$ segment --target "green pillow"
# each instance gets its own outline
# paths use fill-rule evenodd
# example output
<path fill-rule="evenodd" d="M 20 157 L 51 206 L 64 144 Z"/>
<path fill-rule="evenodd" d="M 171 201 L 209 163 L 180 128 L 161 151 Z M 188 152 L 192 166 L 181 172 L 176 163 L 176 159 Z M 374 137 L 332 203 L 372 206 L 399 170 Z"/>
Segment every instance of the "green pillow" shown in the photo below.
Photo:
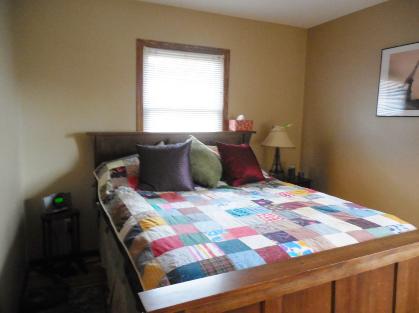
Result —
<path fill-rule="evenodd" d="M 191 169 L 193 181 L 201 186 L 213 188 L 217 186 L 217 184 L 221 178 L 222 172 L 222 166 L 219 157 L 209 148 L 192 135 L 188 137 L 188 141 L 191 141 L 190 160 Z"/>

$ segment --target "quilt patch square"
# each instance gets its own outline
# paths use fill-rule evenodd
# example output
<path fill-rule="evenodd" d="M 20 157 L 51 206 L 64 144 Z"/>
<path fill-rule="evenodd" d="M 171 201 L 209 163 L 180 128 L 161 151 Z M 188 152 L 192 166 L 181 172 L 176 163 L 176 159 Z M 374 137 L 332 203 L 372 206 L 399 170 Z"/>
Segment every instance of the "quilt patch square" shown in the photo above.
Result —
<path fill-rule="evenodd" d="M 162 206 L 167 203 L 151 203 L 151 207 L 158 213 L 162 212 L 164 210 Z"/>
<path fill-rule="evenodd" d="M 186 200 L 181 194 L 174 192 L 163 192 L 158 195 L 163 199 L 164 199 L 169 202 L 183 202 Z"/>
<path fill-rule="evenodd" d="M 306 196 L 312 193 L 315 193 L 315 191 L 310 189 L 305 188 L 303 189 L 296 189 L 289 192 L 291 194 L 295 196 Z"/>
<path fill-rule="evenodd" d="M 260 235 L 252 235 L 254 236 L 249 236 L 243 237 L 239 239 L 241 241 L 253 250 L 270 246 L 275 246 L 276 242 L 264 236 Z"/>
<path fill-rule="evenodd" d="M 189 219 L 191 223 L 198 222 L 200 222 L 211 221 L 211 220 L 206 214 L 200 213 L 195 213 L 191 214 L 185 215 Z"/>
<path fill-rule="evenodd" d="M 198 222 L 194 223 L 194 225 L 199 231 L 204 233 L 206 232 L 210 232 L 210 231 L 222 229 L 221 225 L 213 221 L 209 220 L 210 221 L 206 221 Z"/>
<path fill-rule="evenodd" d="M 135 227 L 138 228 L 138 232 L 140 233 L 143 231 L 138 224 L 136 219 L 132 216 L 130 217 L 129 217 L 120 229 L 117 229 L 119 238 L 125 238 L 130 231 Z"/>
<path fill-rule="evenodd" d="M 201 261 L 202 260 L 225 255 L 225 254 L 216 244 L 212 243 L 206 243 L 202 244 L 198 244 L 190 246 L 187 246 L 189 253 L 190 253 L 194 256 L 197 261 Z"/>
<path fill-rule="evenodd" d="M 180 209 L 194 207 L 194 204 L 191 203 L 187 201 L 181 201 L 177 202 L 170 202 L 173 208 Z"/>
<path fill-rule="evenodd" d="M 234 270 L 234 267 L 230 260 L 225 256 L 219 256 L 221 257 L 216 257 L 211 259 L 207 259 L 202 261 L 200 261 L 201 266 L 205 273 L 209 276 L 228 272 Z"/>
<path fill-rule="evenodd" d="M 275 213 L 287 219 L 295 219 L 302 218 L 302 216 L 295 212 L 291 210 L 282 210 L 280 211 L 274 211 Z"/>
<path fill-rule="evenodd" d="M 190 207 L 186 208 L 179 208 L 178 211 L 185 215 L 190 214 L 194 214 L 199 213 L 197 214 L 203 213 L 196 207 Z"/>
<path fill-rule="evenodd" d="M 308 238 L 314 238 L 319 236 L 318 233 L 315 232 L 309 229 L 302 227 L 295 229 L 288 229 L 287 232 L 292 236 L 298 240 L 304 240 Z"/>
<path fill-rule="evenodd" d="M 155 215 L 157 216 L 151 216 L 141 219 L 139 222 L 140 227 L 144 230 L 147 230 L 153 227 L 154 227 L 167 224 L 165 220 L 159 216 Z"/>
<path fill-rule="evenodd" d="M 205 236 L 212 242 L 219 242 L 233 239 L 237 239 L 235 237 L 226 230 L 224 229 L 219 229 L 211 231 L 207 232 L 204 232 Z"/>
<path fill-rule="evenodd" d="M 320 222 L 315 220 L 299 217 L 300 218 L 296 218 L 292 219 L 292 222 L 301 226 L 306 226 L 315 224 L 319 224 Z"/>
<path fill-rule="evenodd" d="M 171 209 L 167 210 L 161 211 L 160 210 L 159 215 L 165 219 L 167 217 L 176 216 L 180 217 L 178 216 L 184 216 L 179 212 L 177 211 L 179 210 L 174 209 Z"/>
<path fill-rule="evenodd" d="M 198 261 L 200 258 L 196 256 L 196 253 L 190 249 L 192 247 L 188 246 L 186 247 L 182 247 L 165 252 L 167 253 L 162 254 L 155 259 L 160 263 L 162 267 L 165 271 L 167 273 L 178 267 Z"/>
<path fill-rule="evenodd" d="M 361 209 L 366 208 L 358 204 L 349 202 L 344 202 L 343 204 L 348 207 L 351 208 L 356 208 Z"/>
<path fill-rule="evenodd" d="M 171 226 L 176 233 L 179 234 L 186 234 L 199 232 L 199 230 L 192 224 L 179 224 L 177 225 L 171 225 Z"/>
<path fill-rule="evenodd" d="M 216 245 L 226 254 L 230 254 L 248 250 L 250 249 L 249 247 L 239 240 L 237 239 L 232 239 L 234 240 L 230 240 L 221 242 L 217 242 Z"/>
<path fill-rule="evenodd" d="M 346 232 L 360 229 L 359 227 L 354 225 L 338 219 L 328 214 L 323 213 L 316 210 L 312 208 L 307 207 L 305 208 L 301 208 L 296 210 L 296 212 L 306 217 L 323 223 L 324 224 L 330 225 L 334 228 L 337 229 L 342 232 Z"/>
<path fill-rule="evenodd" d="M 383 215 L 383 216 L 392 220 L 396 223 L 394 224 L 409 224 L 407 223 L 396 216 L 395 216 L 391 214 L 387 214 L 385 213 L 381 215 Z"/>
<path fill-rule="evenodd" d="M 319 234 L 319 235 L 323 235 L 339 233 L 340 231 L 330 226 L 324 224 L 318 223 L 313 223 L 315 224 L 311 224 L 304 227 L 308 229 L 309 229 Z"/>
<path fill-rule="evenodd" d="M 277 193 L 278 196 L 284 198 L 290 198 L 290 199 L 294 197 L 294 195 L 293 195 L 287 191 L 285 191 Z M 292 190 L 292 188 L 289 188 L 289 190 Z"/>
<path fill-rule="evenodd" d="M 291 222 L 287 220 L 281 220 L 275 222 L 269 223 L 259 224 L 252 227 L 254 229 L 260 234 L 275 233 L 273 232 L 280 231 L 287 231 L 290 229 L 298 229 L 302 227 L 298 225 Z"/>
<path fill-rule="evenodd" d="M 358 219 L 354 219 L 346 220 L 346 222 L 353 224 L 360 227 L 360 228 L 365 229 L 378 227 L 381 226 L 377 224 L 365 219 L 357 218 Z"/>
<path fill-rule="evenodd" d="M 253 216 L 246 216 L 238 218 L 236 220 L 243 225 L 246 225 L 251 227 L 254 228 L 258 225 L 266 223 L 263 220 L 256 215 L 251 215 Z"/>
<path fill-rule="evenodd" d="M 291 229 L 299 229 L 303 227 L 291 221 L 293 220 L 289 220 L 283 219 L 285 220 L 282 220 L 271 223 L 277 230 L 280 230 L 287 231 Z"/>
<path fill-rule="evenodd" d="M 244 227 L 237 227 L 228 229 L 228 231 L 231 235 L 234 238 L 238 238 L 246 236 L 257 235 L 258 233 L 253 229 L 247 226 L 242 226 Z"/>
<path fill-rule="evenodd" d="M 335 248 L 335 245 L 323 237 L 319 236 L 319 237 L 304 239 L 304 241 L 314 252 L 318 252 L 326 250 Z"/>
<path fill-rule="evenodd" d="M 370 240 L 376 238 L 371 233 L 365 230 L 356 230 L 358 231 L 353 231 L 346 233 L 349 235 L 355 238 L 358 242 L 362 242 Z"/>
<path fill-rule="evenodd" d="M 400 223 L 391 217 L 390 215 L 375 215 L 373 216 L 365 217 L 364 219 L 371 222 L 379 225 L 380 226 L 388 226 Z"/>
<path fill-rule="evenodd" d="M 292 242 L 288 242 L 283 244 L 280 244 L 280 247 L 285 250 L 290 257 L 295 257 L 312 254 L 315 251 L 307 245 L 304 241 L 296 241 Z"/>
<path fill-rule="evenodd" d="M 253 230 L 254 229 L 260 234 L 271 233 L 280 230 L 279 228 L 274 225 L 272 224 L 274 223 L 269 223 L 263 224 L 264 223 L 253 226 Z"/>
<path fill-rule="evenodd" d="M 342 212 L 338 208 L 334 206 L 329 206 L 325 205 L 323 206 L 315 206 L 311 207 L 321 212 L 326 213 L 331 213 Z"/>
<path fill-rule="evenodd" d="M 164 219 L 166 220 L 169 225 L 188 224 L 193 222 L 193 221 L 189 216 L 183 215 L 164 215 Z"/>
<path fill-rule="evenodd" d="M 348 214 L 350 213 L 339 211 L 341 212 L 336 212 L 329 214 L 332 216 L 341 220 L 346 221 L 356 218 L 358 217 Z"/>
<path fill-rule="evenodd" d="M 137 225 L 135 225 L 130 228 L 125 237 L 123 237 L 124 244 L 126 245 L 128 249 L 129 249 L 134 240 L 139 236 L 142 232 L 141 228 Z"/>
<path fill-rule="evenodd" d="M 193 263 L 187 264 L 177 268 L 169 272 L 167 275 L 168 278 L 171 283 L 177 283 L 196 279 L 201 278 L 206 276 L 206 274 L 203 270 L 199 262 L 195 262 Z"/>
<path fill-rule="evenodd" d="M 284 231 L 276 231 L 278 232 L 268 233 L 263 235 L 270 239 L 279 243 L 283 243 L 295 241 L 298 239 L 294 237 L 288 233 Z"/>
<path fill-rule="evenodd" d="M 253 213 L 250 211 L 244 208 L 236 208 L 234 209 L 229 209 L 225 211 L 229 213 L 229 214 L 235 217 L 239 217 L 252 215 Z"/>
<path fill-rule="evenodd" d="M 266 264 L 266 263 L 262 257 L 257 253 L 256 252 L 251 250 L 246 250 L 248 251 L 243 251 L 235 253 L 229 254 L 227 256 L 230 260 L 236 269 L 241 270 L 239 269 L 244 269 L 261 265 Z"/>
<path fill-rule="evenodd" d="M 265 213 L 263 214 L 258 214 L 257 216 L 262 220 L 268 223 L 277 221 L 282 220 L 283 220 L 283 218 L 275 214 L 271 213 Z"/>
<path fill-rule="evenodd" d="M 208 204 L 208 200 L 207 197 L 204 196 L 199 193 L 197 194 L 184 194 L 183 196 L 185 200 L 192 203 L 196 206 L 204 205 Z"/>
<path fill-rule="evenodd" d="M 363 208 L 361 209 L 349 207 L 345 208 L 342 208 L 343 211 L 353 216 L 362 218 L 373 217 L 371 216 L 381 215 L 382 213 L 371 209 L 367 209 Z"/>
<path fill-rule="evenodd" d="M 153 207 L 157 207 L 158 206 L 159 210 L 160 209 L 163 209 L 169 211 L 174 209 L 174 207 L 170 204 L 172 203 L 164 203 L 157 205 L 157 206 L 153 206 Z"/>
<path fill-rule="evenodd" d="M 156 257 L 168 251 L 170 251 L 183 246 L 183 243 L 178 236 L 171 236 L 169 237 L 161 238 L 152 242 L 151 244 L 151 248 L 153 253 Z"/>
<path fill-rule="evenodd" d="M 333 234 L 325 235 L 324 238 L 331 242 L 333 245 L 337 247 L 341 247 L 358 243 L 358 241 L 353 237 L 345 233 L 335 233 L 337 234 Z"/>
<path fill-rule="evenodd" d="M 385 226 L 394 234 L 399 234 L 401 233 L 411 231 L 416 229 L 411 225 L 409 224 L 394 224 L 396 225 Z"/>
<path fill-rule="evenodd" d="M 160 205 L 168 202 L 166 200 L 159 197 L 160 198 L 156 198 L 146 199 L 146 201 L 149 205 L 155 207 L 153 206 L 157 206 L 157 208 L 159 208 L 159 204 Z"/>
<path fill-rule="evenodd" d="M 286 202 L 278 205 L 281 209 L 288 210 L 292 210 L 304 207 L 309 207 L 314 205 L 318 205 L 317 203 L 313 202 L 296 201 L 292 201 L 290 202 Z"/>
<path fill-rule="evenodd" d="M 143 233 L 146 238 L 151 242 L 161 238 L 168 237 L 176 235 L 176 233 L 173 228 L 167 225 L 161 225 L 149 229 Z"/>
<path fill-rule="evenodd" d="M 224 228 L 229 228 L 245 226 L 241 222 L 240 224 L 240 219 L 236 218 L 235 218 L 226 212 L 222 210 L 215 209 L 211 210 L 209 210 L 205 209 L 205 213 L 210 219 L 219 224 Z"/>
<path fill-rule="evenodd" d="M 283 260 L 289 259 L 290 257 L 282 248 L 276 245 L 274 246 L 269 246 L 255 250 L 264 260 L 267 264 L 277 262 Z"/>
<path fill-rule="evenodd" d="M 252 200 L 252 201 L 261 206 L 266 207 L 272 204 L 272 201 L 265 199 L 260 199 L 256 200 Z"/>
<path fill-rule="evenodd" d="M 376 238 L 378 238 L 392 235 L 393 233 L 389 228 L 382 226 L 383 227 L 371 228 L 366 230 Z"/>
<path fill-rule="evenodd" d="M 305 195 L 304 198 L 308 200 L 315 200 L 323 198 L 323 195 L 320 193 L 310 193 L 312 194 Z"/>
<path fill-rule="evenodd" d="M 179 235 L 180 240 L 182 241 L 185 246 L 187 246 L 205 243 L 209 243 L 210 241 L 206 236 L 201 233 L 191 233 L 187 234 L 183 234 Z"/>

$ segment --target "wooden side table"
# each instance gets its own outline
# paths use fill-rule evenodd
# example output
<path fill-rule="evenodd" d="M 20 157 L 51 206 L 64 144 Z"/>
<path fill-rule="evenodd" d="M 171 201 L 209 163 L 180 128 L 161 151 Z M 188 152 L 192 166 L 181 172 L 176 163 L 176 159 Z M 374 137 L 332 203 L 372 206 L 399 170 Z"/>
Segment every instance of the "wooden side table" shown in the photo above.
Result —
<path fill-rule="evenodd" d="M 312 180 L 304 177 L 300 177 L 296 176 L 296 177 L 292 179 L 286 178 L 285 181 L 292 184 L 297 185 L 301 187 L 307 188 L 311 188 L 311 186 Z"/>
<path fill-rule="evenodd" d="M 295 178 L 290 178 L 283 175 L 276 175 L 272 173 L 270 173 L 271 176 L 275 178 L 284 182 L 286 182 L 306 188 L 311 188 L 311 186 L 312 180 L 308 178 L 297 176 L 293 177 Z"/>
<path fill-rule="evenodd" d="M 54 213 L 48 213 L 46 212 L 41 214 L 42 227 L 43 241 L 43 253 L 44 257 L 47 262 L 51 262 L 53 258 L 53 253 L 52 249 L 53 245 L 52 224 L 57 221 L 70 220 L 71 234 L 71 249 L 69 257 L 75 259 L 79 259 L 80 255 L 80 231 L 79 222 L 80 210 L 72 208 L 65 211 Z"/>

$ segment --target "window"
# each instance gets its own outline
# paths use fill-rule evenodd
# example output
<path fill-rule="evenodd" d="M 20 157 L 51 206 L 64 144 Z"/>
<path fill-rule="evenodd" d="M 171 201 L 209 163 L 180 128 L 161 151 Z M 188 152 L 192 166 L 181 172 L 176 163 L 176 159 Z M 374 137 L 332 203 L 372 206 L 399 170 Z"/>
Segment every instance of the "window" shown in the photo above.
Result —
<path fill-rule="evenodd" d="M 160 42 L 138 39 L 137 44 L 137 130 L 148 132 L 189 132 L 220 131 L 225 128 L 224 122 L 227 118 L 227 107 L 229 64 L 229 50 Z"/>

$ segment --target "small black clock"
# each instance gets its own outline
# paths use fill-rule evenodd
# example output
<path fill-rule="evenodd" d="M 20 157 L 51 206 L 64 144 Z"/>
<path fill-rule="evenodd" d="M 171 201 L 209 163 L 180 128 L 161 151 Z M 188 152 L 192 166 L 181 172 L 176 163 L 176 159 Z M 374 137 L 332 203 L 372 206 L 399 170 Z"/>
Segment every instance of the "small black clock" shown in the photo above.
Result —
<path fill-rule="evenodd" d="M 72 205 L 71 200 L 71 194 L 67 192 L 58 192 L 60 193 L 55 193 L 43 198 L 43 202 L 44 206 L 46 212 L 51 213 L 55 213 L 70 209 Z"/>

